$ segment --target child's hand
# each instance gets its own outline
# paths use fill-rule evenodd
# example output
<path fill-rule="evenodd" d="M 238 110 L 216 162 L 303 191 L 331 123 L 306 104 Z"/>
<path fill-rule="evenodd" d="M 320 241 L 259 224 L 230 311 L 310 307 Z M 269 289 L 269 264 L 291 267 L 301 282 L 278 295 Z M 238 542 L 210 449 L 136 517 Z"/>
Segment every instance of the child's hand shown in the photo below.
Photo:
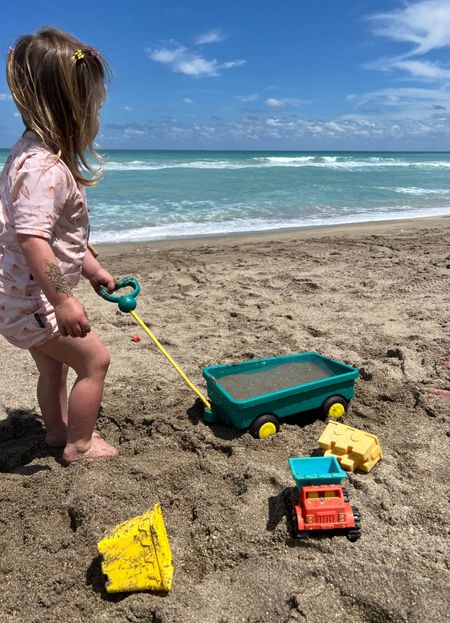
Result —
<path fill-rule="evenodd" d="M 91 276 L 89 280 L 93 288 L 97 293 L 100 286 L 105 286 L 109 292 L 113 292 L 115 288 L 116 281 L 112 275 L 102 267 Z"/>
<path fill-rule="evenodd" d="M 90 324 L 83 306 L 75 297 L 67 297 L 64 301 L 56 305 L 55 306 L 55 314 L 59 330 L 62 336 L 81 337 L 85 337 L 91 330 Z"/>

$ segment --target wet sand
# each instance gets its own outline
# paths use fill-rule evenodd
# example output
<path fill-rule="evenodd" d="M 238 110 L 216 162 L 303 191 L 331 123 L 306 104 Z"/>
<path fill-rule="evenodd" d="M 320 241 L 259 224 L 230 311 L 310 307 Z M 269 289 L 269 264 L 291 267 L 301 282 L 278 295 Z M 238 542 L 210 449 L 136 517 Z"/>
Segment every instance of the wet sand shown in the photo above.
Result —
<path fill-rule="evenodd" d="M 251 398 L 257 397 L 312 383 L 321 379 L 332 376 L 332 373 L 327 370 L 323 367 L 313 362 L 299 362 L 295 363 L 285 363 L 276 367 L 272 367 L 268 370 L 258 369 L 244 373 L 229 374 L 217 380 L 218 384 L 224 388 L 235 400 L 247 400 Z"/>
<path fill-rule="evenodd" d="M 294 542 L 287 533 L 283 494 L 293 484 L 287 458 L 311 454 L 325 425 L 311 413 L 283 421 L 279 435 L 262 440 L 219 424 L 210 426 L 203 423 L 201 405 L 129 315 L 117 315 L 115 305 L 100 300 L 85 282 L 77 289 L 93 324 L 113 355 L 98 426 L 100 432 L 120 449 L 120 460 L 87 463 L 65 468 L 46 451 L 35 391 L 37 375 L 29 355 L 3 342 L 0 387 L 0 578 L 0 620 L 5 623 L 115 622 L 210 623 L 270 623 L 339 621 L 420 623 L 446 620 L 450 608 L 448 555 L 449 401 L 426 394 L 431 387 L 450 388 L 450 371 L 443 366 L 450 358 L 450 218 L 439 218 L 268 234 L 99 247 L 102 262 L 118 277 L 135 274 L 143 285 L 137 311 L 192 380 L 205 392 L 202 370 L 206 366 L 308 351 L 313 351 L 358 367 L 361 371 L 346 423 L 378 435 L 385 457 L 370 474 L 351 474 L 348 485 L 350 500 L 361 511 L 363 535 L 356 544 L 338 536 Z M 158 500 L 162 506 L 175 564 L 173 588 L 167 596 L 149 593 L 107 596 L 95 544 L 113 525 L 143 512 Z M 138 344 L 130 339 L 137 333 L 143 338 Z"/>

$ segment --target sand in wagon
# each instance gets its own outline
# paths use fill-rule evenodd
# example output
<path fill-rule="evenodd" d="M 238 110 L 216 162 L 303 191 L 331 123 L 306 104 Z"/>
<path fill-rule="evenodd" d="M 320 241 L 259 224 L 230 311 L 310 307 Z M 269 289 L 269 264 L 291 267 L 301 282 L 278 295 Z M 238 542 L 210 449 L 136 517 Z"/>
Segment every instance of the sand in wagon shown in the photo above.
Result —
<path fill-rule="evenodd" d="M 333 376 L 333 372 L 314 362 L 306 361 L 286 363 L 266 370 L 260 369 L 249 371 L 244 373 L 228 374 L 220 379 L 216 379 L 218 384 L 224 388 L 231 396 L 234 400 L 245 400 L 259 396 L 273 393 Z"/>

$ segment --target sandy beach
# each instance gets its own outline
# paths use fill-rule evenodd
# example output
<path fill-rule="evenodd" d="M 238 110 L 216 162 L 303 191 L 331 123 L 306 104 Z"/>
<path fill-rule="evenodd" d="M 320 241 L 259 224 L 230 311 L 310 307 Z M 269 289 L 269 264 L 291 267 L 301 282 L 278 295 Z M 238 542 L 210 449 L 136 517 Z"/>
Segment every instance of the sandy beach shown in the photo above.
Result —
<path fill-rule="evenodd" d="M 85 282 L 77 290 L 94 327 L 113 355 L 97 430 L 120 449 L 120 460 L 85 463 L 66 468 L 45 451 L 44 432 L 35 395 L 37 374 L 29 354 L 1 342 L 0 413 L 0 579 L 0 618 L 3 623 L 153 622 L 164 623 L 278 623 L 338 621 L 382 623 L 431 623 L 446 620 L 450 607 L 448 469 L 450 402 L 426 393 L 432 387 L 450 389 L 450 298 L 450 217 L 443 217 L 256 235 L 100 246 L 100 261 L 118 277 L 135 274 L 142 284 L 137 311 L 192 380 L 205 392 L 202 369 L 209 365 L 311 350 L 360 368 L 360 378 L 345 422 L 379 436 L 385 457 L 370 474 L 351 474 L 348 486 L 351 502 L 361 511 L 363 534 L 357 544 L 339 536 L 296 542 L 288 536 L 282 493 L 293 485 L 288 466 L 288 457 L 310 455 L 324 427 L 324 421 L 302 415 L 284 421 L 278 435 L 262 440 L 223 425 L 205 425 L 197 399 L 128 315 L 116 315 L 117 307 L 100 299 Z M 172 550 L 175 570 L 172 590 L 167 595 L 147 593 L 106 595 L 96 543 L 116 524 L 143 512 L 156 502 L 161 502 Z M 130 339 L 137 333 L 143 338 L 137 344 Z"/>

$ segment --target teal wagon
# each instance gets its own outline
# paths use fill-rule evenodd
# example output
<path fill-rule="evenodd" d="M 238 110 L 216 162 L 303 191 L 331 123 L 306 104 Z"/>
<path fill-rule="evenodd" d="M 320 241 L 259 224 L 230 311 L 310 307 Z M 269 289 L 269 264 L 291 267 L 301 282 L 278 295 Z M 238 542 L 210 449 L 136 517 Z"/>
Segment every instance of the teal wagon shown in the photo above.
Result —
<path fill-rule="evenodd" d="M 205 422 L 225 422 L 239 429 L 249 428 L 252 434 L 261 438 L 274 434 L 279 430 L 279 420 L 297 413 L 320 408 L 324 416 L 338 418 L 343 416 L 354 393 L 354 382 L 359 374 L 357 369 L 313 352 L 246 361 L 236 364 L 224 364 L 204 368 L 203 375 L 207 383 L 209 401 L 188 378 L 136 312 L 136 298 L 140 291 L 140 284 L 134 277 L 128 276 L 121 279 L 115 286 L 115 292 L 124 288 L 132 288 L 132 292 L 122 296 L 108 292 L 102 285 L 98 293 L 106 300 L 117 303 L 121 312 L 130 314 L 146 333 L 187 384 L 205 404 Z"/>
<path fill-rule="evenodd" d="M 324 417 L 340 418 L 345 414 L 349 401 L 354 397 L 354 383 L 359 374 L 358 369 L 312 352 L 247 361 L 241 363 L 210 366 L 203 370 L 203 375 L 206 380 L 208 394 L 212 408 L 205 411 L 205 421 L 209 423 L 221 422 L 229 424 L 239 429 L 249 429 L 254 436 L 263 438 L 276 433 L 279 429 L 281 419 L 302 412 L 320 409 Z"/>

